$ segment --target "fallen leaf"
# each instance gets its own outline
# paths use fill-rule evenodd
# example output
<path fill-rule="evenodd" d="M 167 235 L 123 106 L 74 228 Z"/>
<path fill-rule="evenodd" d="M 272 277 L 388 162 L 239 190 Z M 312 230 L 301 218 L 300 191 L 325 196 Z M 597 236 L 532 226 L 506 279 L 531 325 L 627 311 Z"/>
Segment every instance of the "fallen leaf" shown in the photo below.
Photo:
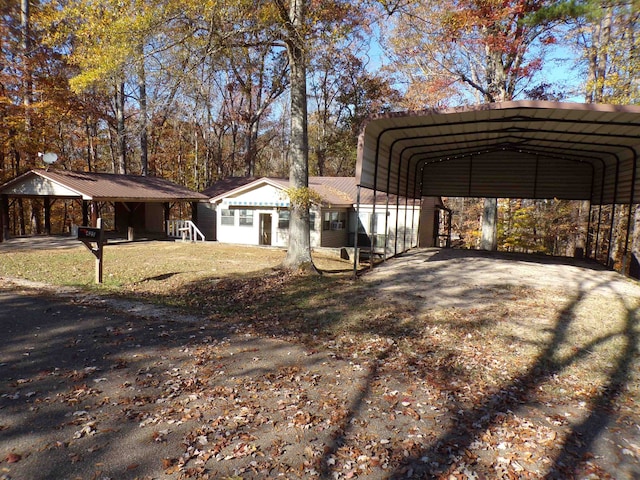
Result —
<path fill-rule="evenodd" d="M 69 458 L 72 464 L 78 463 L 82 461 L 82 457 L 80 454 L 76 453 L 73 453 L 69 455 Z"/>
<path fill-rule="evenodd" d="M 15 463 L 19 462 L 22 458 L 22 456 L 18 454 L 14 453 L 11 453 L 7 455 L 6 460 L 7 463 Z"/>

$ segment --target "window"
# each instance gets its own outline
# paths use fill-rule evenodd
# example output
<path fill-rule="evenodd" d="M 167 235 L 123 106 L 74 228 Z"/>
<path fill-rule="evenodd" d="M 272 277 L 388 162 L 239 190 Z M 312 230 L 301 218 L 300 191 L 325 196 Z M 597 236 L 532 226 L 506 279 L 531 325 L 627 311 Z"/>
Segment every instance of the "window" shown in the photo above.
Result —
<path fill-rule="evenodd" d="M 332 212 L 325 212 L 324 216 L 323 225 L 323 230 L 342 230 L 346 228 L 346 212 L 340 212 L 334 211 Z"/>
<path fill-rule="evenodd" d="M 290 210 L 284 210 L 279 212 L 278 221 L 278 228 L 283 230 L 289 228 L 290 216 Z M 310 212 L 309 217 L 309 222 L 310 230 L 313 231 L 315 230 L 315 221 L 316 215 L 314 212 Z"/>
<path fill-rule="evenodd" d="M 234 213 L 236 213 L 232 210 L 226 209 L 222 209 L 221 212 L 221 225 L 234 225 L 235 217 Z"/>
<path fill-rule="evenodd" d="M 242 226 L 253 226 L 253 210 L 244 209 L 240 209 L 242 210 L 239 210 L 239 225 Z"/>
<path fill-rule="evenodd" d="M 289 229 L 290 211 L 288 210 L 283 210 L 279 212 L 278 221 L 278 228 L 281 229 Z"/>

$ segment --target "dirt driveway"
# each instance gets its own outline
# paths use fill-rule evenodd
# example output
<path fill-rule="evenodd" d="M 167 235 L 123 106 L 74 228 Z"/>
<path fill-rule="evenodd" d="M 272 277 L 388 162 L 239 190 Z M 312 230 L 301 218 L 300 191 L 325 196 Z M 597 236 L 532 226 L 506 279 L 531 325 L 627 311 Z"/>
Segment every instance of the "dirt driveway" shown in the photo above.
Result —
<path fill-rule="evenodd" d="M 568 294 L 584 291 L 594 294 L 614 294 L 632 297 L 640 297 L 640 282 L 626 278 L 591 261 L 528 255 L 452 249 L 417 249 L 390 261 L 381 268 L 374 269 L 366 278 L 375 283 L 379 282 L 378 291 L 390 297 L 399 296 L 423 309 L 447 307 L 470 308 L 483 300 L 490 288 L 504 286 L 551 289 Z"/>
<path fill-rule="evenodd" d="M 589 264 L 461 251 L 413 251 L 362 276 L 363 303 L 369 298 L 385 299 L 389 314 L 361 321 L 367 335 L 344 333 L 334 338 L 319 336 L 314 346 L 297 341 L 294 335 L 276 337 L 256 318 L 218 324 L 204 312 L 181 314 L 156 307 L 0 279 L 0 457 L 1 479 L 114 479 L 413 478 L 474 479 L 485 478 L 596 478 L 640 479 L 640 420 L 637 400 L 640 339 L 638 284 Z"/>

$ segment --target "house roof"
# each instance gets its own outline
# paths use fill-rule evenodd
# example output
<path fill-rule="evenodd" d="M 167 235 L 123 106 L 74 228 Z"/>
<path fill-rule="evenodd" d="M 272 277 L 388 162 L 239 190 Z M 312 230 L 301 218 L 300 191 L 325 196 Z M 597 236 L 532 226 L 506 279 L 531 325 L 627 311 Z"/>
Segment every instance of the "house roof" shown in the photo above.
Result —
<path fill-rule="evenodd" d="M 227 177 L 227 178 L 219 180 L 214 183 L 209 187 L 201 192 L 204 195 L 208 198 L 213 198 L 225 193 L 236 189 L 260 179 L 260 177 Z"/>
<path fill-rule="evenodd" d="M 321 197 L 324 206 L 347 207 L 356 205 L 358 201 L 358 188 L 355 177 L 324 177 L 314 176 L 309 178 L 309 187 Z M 284 178 L 264 177 L 260 178 L 233 177 L 217 182 L 201 193 L 216 193 L 211 195 L 210 202 L 215 203 L 221 201 L 226 197 L 236 195 L 254 188 L 262 184 L 269 184 L 284 191 L 289 185 L 289 180 Z M 373 191 L 369 189 L 361 189 L 360 196 L 360 203 L 365 205 L 374 203 Z M 387 202 L 386 196 L 383 192 L 378 192 L 375 200 L 378 205 Z M 390 195 L 389 204 L 396 204 L 396 195 Z"/>
<path fill-rule="evenodd" d="M 357 182 L 364 187 L 417 197 L 424 196 L 500 197 L 525 198 L 556 198 L 578 200 L 590 200 L 592 204 L 635 203 L 640 197 L 638 159 L 640 155 L 640 106 L 520 101 L 481 105 L 454 109 L 388 114 L 373 118 L 365 125 L 358 142 Z"/>
<path fill-rule="evenodd" d="M 173 201 L 206 201 L 206 196 L 161 178 L 88 172 L 79 172 L 63 170 L 42 170 L 38 169 L 27 172 L 0 186 L 0 194 L 22 197 L 47 196 L 63 198 L 80 198 L 84 200 L 103 201 L 168 202 Z"/>

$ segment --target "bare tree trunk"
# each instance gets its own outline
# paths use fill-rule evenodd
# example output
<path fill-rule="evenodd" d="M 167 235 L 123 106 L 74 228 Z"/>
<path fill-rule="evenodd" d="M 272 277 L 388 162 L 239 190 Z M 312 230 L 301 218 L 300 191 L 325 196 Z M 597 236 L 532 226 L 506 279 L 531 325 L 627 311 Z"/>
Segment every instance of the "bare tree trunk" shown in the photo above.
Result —
<path fill-rule="evenodd" d="M 259 120 L 254 119 L 249 126 L 249 131 L 245 138 L 245 176 L 252 177 L 255 175 L 255 170 L 257 154 L 257 145 L 259 130 Z"/>
<path fill-rule="evenodd" d="M 482 225 L 482 232 L 480 245 L 480 249 L 484 250 L 493 251 L 497 250 L 497 198 L 486 198 L 484 202 L 484 207 Z"/>
<path fill-rule="evenodd" d="M 591 25 L 589 34 L 591 38 L 590 46 L 587 51 L 587 88 L 585 94 L 585 103 L 591 103 L 603 102 L 604 97 L 604 87 L 607 74 L 608 61 L 609 57 L 607 51 L 609 45 L 611 41 L 611 32 L 613 17 L 613 11 L 610 5 L 603 8 L 605 12 L 603 18 L 598 22 Z"/>
<path fill-rule="evenodd" d="M 24 111 L 25 131 L 27 139 L 30 139 L 32 130 L 31 110 L 33 85 L 31 61 L 30 7 L 29 0 L 21 0 L 21 47 L 23 75 L 22 82 L 23 91 L 22 96 Z M 28 147 L 24 152 L 27 165 L 33 166 L 35 157 Z"/>
<path fill-rule="evenodd" d="M 291 106 L 290 187 L 293 191 L 302 192 L 308 188 L 308 142 L 307 117 L 306 62 L 302 32 L 305 24 L 306 0 L 292 0 L 290 5 L 288 22 L 289 34 L 286 42 L 290 66 Z M 315 271 L 311 255 L 309 216 L 309 202 L 299 202 L 292 199 L 289 229 L 289 243 L 286 257 L 283 264 L 288 268 Z"/>
<path fill-rule="evenodd" d="M 144 47 L 141 45 L 139 49 L 138 77 L 139 101 L 139 106 L 140 110 L 139 115 L 139 131 L 140 148 L 141 176 L 148 176 L 148 138 L 147 115 L 147 104 L 146 81 L 146 76 L 144 60 Z"/>
<path fill-rule="evenodd" d="M 126 161 L 126 139 L 125 118 L 125 114 L 124 110 L 125 106 L 124 83 L 123 81 L 119 81 L 116 88 L 116 93 L 115 97 L 116 109 L 117 133 L 117 152 L 116 171 L 113 173 L 122 174 L 127 174 Z"/>
<path fill-rule="evenodd" d="M 607 52 L 608 46 L 611 41 L 611 31 L 613 11 L 611 6 L 607 6 L 603 20 L 602 19 L 600 34 L 598 41 L 598 56 L 596 70 L 596 91 L 595 102 L 601 102 L 604 100 L 605 92 L 605 79 L 607 75 L 608 59 L 609 57 Z"/>

